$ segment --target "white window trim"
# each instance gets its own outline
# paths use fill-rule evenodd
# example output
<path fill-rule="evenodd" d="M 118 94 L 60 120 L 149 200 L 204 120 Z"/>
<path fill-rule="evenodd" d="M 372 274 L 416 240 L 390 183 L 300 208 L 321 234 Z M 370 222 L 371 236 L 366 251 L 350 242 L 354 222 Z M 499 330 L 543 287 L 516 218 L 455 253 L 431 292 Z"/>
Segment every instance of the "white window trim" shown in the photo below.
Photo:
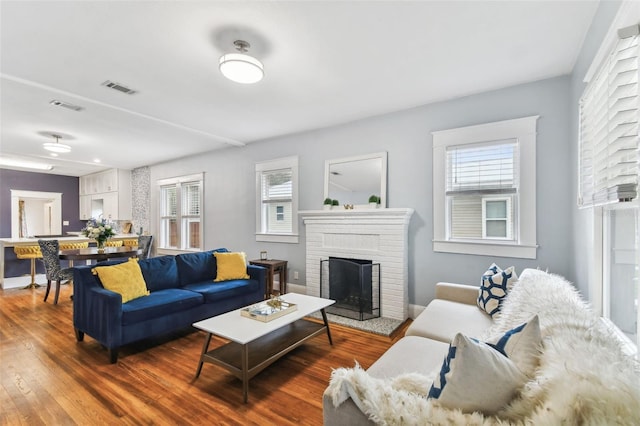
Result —
<path fill-rule="evenodd" d="M 592 218 L 593 232 L 593 261 L 588 281 L 590 299 L 595 311 L 601 316 L 603 312 L 604 268 L 603 248 L 604 242 L 604 223 L 605 209 L 601 206 L 594 206 L 592 210 L 593 214 Z M 591 81 L 606 59 L 618 40 L 618 29 L 627 27 L 636 23 L 640 20 L 640 2 L 632 1 L 624 1 L 621 5 L 616 16 L 612 22 L 604 39 L 583 80 L 587 84 Z"/>
<path fill-rule="evenodd" d="M 291 156 L 257 163 L 255 164 L 256 180 L 256 241 L 261 242 L 299 243 L 298 222 L 298 156 Z M 292 169 L 292 233 L 266 233 L 262 232 L 262 219 L 261 176 L 262 172 L 273 170 L 279 170 L 282 169 Z"/>
<path fill-rule="evenodd" d="M 200 181 L 200 187 L 200 249 L 183 249 L 159 247 L 156 249 L 156 253 L 162 255 L 177 255 L 183 253 L 204 251 L 204 222 L 205 218 L 204 209 L 204 172 L 194 174 L 170 178 L 160 179 L 155 182 L 159 191 L 164 186 Z M 162 198 L 161 195 L 158 199 L 158 213 L 162 211 Z M 178 200 L 177 201 L 181 210 L 182 199 Z M 160 237 L 158 233 L 158 244 L 160 240 Z M 161 218 L 159 214 L 157 219 Z"/>
<path fill-rule="evenodd" d="M 539 115 L 521 118 L 433 132 L 433 220 L 434 228 L 433 251 L 440 252 L 535 259 L 537 255 L 536 224 L 536 126 Z M 447 222 L 445 185 L 446 175 L 446 149 L 451 146 L 499 140 L 515 139 L 519 142 L 519 161 L 520 185 L 516 209 L 519 213 L 519 217 L 516 221 L 516 241 L 482 240 L 453 240 L 447 238 Z"/>
<path fill-rule="evenodd" d="M 595 206 L 591 209 L 592 213 L 591 220 L 593 235 L 593 260 L 588 278 L 589 299 L 595 313 L 601 317 L 605 314 L 607 302 L 605 298 L 604 278 L 607 273 L 607 268 L 605 244 L 605 235 L 607 210 L 618 208 L 640 208 L 640 201 L 635 201 L 622 205 Z M 582 82 L 589 84 L 613 48 L 618 39 L 618 29 L 623 28 L 636 24 L 640 21 L 640 2 L 634 1 L 623 1 L 609 28 L 607 33 Z M 633 341 L 632 346 L 638 354 L 638 348 Z M 612 327 L 619 331 L 618 326 L 612 325 Z M 640 310 L 638 314 L 640 322 Z M 609 321 L 605 320 L 609 324 L 613 324 Z"/>
<path fill-rule="evenodd" d="M 512 215 L 512 211 L 511 207 L 512 199 L 511 197 L 497 196 L 487 196 L 482 198 L 482 234 L 484 239 L 500 241 L 500 240 L 511 241 L 513 240 L 512 227 L 507 225 L 512 223 L 513 220 Z M 506 218 L 486 218 L 486 203 L 490 201 L 506 201 Z M 487 220 L 499 220 L 506 221 L 506 227 L 507 233 L 506 237 L 488 237 L 486 234 L 486 226 Z"/>

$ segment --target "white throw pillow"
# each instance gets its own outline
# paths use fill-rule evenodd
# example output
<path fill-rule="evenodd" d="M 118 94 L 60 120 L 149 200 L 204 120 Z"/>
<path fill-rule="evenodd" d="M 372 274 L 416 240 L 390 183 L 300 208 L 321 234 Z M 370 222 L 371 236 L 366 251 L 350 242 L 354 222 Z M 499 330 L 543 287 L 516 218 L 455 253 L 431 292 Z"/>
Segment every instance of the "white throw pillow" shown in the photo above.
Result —
<path fill-rule="evenodd" d="M 487 343 L 506 356 L 519 368 L 521 372 L 530 377 L 533 375 L 538 364 L 542 340 L 538 316 L 536 315 L 525 323 L 508 331 L 502 335 L 494 336 L 486 340 Z"/>
<path fill-rule="evenodd" d="M 513 286 L 518 278 L 514 267 L 512 266 L 503 271 L 494 262 L 490 267 L 482 276 L 477 302 L 478 307 L 493 317 L 500 311 L 502 300 L 507 296 L 508 292 Z"/>
<path fill-rule="evenodd" d="M 448 354 L 444 361 L 440 372 L 434 381 L 428 395 L 432 399 L 444 407 L 453 409 L 457 408 L 466 413 L 479 412 L 489 415 L 495 414 L 503 408 L 516 396 L 517 392 L 526 382 L 526 377 L 511 360 L 487 344 L 458 333 L 454 338 L 450 345 Z"/>

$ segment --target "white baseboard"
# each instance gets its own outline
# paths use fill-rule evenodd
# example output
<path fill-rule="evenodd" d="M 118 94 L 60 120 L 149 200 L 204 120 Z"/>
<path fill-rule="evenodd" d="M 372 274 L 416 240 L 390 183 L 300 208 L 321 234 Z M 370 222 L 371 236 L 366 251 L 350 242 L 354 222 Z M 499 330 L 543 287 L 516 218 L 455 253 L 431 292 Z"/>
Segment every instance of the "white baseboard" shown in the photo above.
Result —
<path fill-rule="evenodd" d="M 287 292 L 294 293 L 302 294 L 306 294 L 306 286 L 304 285 L 295 284 L 291 283 L 287 283 Z"/>
<path fill-rule="evenodd" d="M 417 316 L 421 314 L 426 307 L 426 306 L 417 305 L 409 304 L 408 310 L 409 312 L 409 317 L 414 320 Z"/>
<path fill-rule="evenodd" d="M 2 286 L 2 289 L 7 290 L 5 289 L 20 288 L 25 287 L 31 283 L 31 279 L 30 275 L 24 275 L 24 276 L 4 278 Z M 45 274 L 35 274 L 35 282 L 41 285 L 46 285 L 47 280 Z"/>

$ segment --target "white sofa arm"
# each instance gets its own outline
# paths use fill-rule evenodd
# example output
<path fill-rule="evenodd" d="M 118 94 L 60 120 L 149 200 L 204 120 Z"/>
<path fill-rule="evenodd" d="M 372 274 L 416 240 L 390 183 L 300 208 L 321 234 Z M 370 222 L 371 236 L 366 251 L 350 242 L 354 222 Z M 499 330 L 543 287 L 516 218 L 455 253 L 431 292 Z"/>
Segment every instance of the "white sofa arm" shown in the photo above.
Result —
<path fill-rule="evenodd" d="M 461 284 L 442 282 L 436 283 L 435 298 L 472 305 L 475 305 L 478 297 L 479 287 L 475 286 Z"/>

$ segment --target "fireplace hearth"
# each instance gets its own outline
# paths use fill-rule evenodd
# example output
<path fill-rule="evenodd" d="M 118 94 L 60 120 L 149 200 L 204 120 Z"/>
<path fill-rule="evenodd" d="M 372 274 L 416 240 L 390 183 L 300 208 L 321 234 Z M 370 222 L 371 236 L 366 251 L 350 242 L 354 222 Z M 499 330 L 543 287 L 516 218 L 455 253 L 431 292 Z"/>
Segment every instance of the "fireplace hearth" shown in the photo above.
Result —
<path fill-rule="evenodd" d="M 370 260 L 332 257 L 322 261 L 320 266 L 321 296 L 335 300 L 335 304 L 325 310 L 330 313 L 361 321 L 380 317 L 380 264 L 374 263 Z"/>

